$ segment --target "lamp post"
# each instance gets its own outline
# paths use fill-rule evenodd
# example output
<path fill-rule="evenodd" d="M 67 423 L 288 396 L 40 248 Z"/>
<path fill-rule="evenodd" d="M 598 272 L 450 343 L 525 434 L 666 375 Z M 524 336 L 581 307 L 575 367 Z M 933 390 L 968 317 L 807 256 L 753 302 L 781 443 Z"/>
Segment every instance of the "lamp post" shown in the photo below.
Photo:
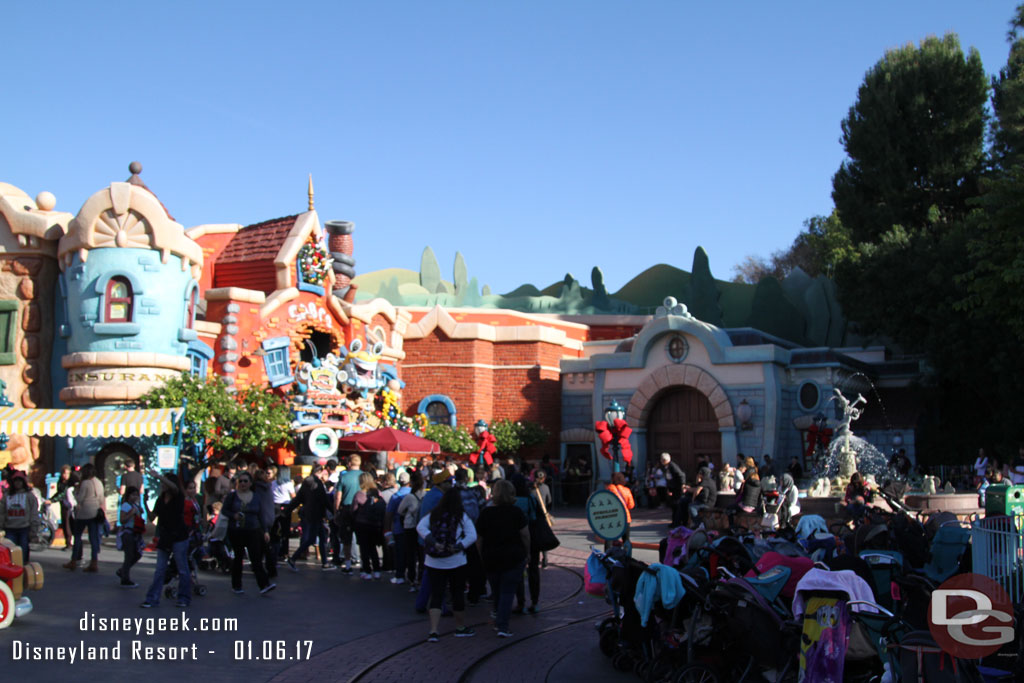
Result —
<path fill-rule="evenodd" d="M 737 416 L 740 422 L 740 430 L 752 430 L 753 426 L 751 420 L 752 420 L 753 412 L 752 408 L 745 398 L 743 398 L 737 407 Z"/>
<path fill-rule="evenodd" d="M 621 451 L 621 447 L 619 442 L 620 432 L 618 425 L 624 419 L 625 411 L 617 401 L 613 400 L 611 404 L 605 409 L 605 417 L 613 437 L 611 442 L 613 458 L 613 472 L 620 472 Z"/>
<path fill-rule="evenodd" d="M 632 430 L 625 419 L 625 410 L 618 402 L 613 400 L 604 413 L 605 420 L 600 420 L 595 423 L 595 430 L 602 445 L 600 451 L 602 456 L 613 461 L 613 472 L 620 472 L 620 463 L 624 460 L 628 465 L 632 460 L 632 448 L 628 441 Z"/>

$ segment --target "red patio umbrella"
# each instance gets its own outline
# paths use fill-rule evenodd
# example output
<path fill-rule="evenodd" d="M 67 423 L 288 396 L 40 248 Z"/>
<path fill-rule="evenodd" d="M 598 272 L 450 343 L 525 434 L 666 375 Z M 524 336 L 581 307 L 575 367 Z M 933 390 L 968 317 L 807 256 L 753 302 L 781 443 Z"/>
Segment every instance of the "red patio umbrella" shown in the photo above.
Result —
<path fill-rule="evenodd" d="M 441 448 L 436 442 L 399 430 L 388 427 L 384 427 L 370 432 L 349 435 L 338 440 L 338 451 L 372 452 L 385 451 L 398 451 L 412 453 L 441 454 Z"/>

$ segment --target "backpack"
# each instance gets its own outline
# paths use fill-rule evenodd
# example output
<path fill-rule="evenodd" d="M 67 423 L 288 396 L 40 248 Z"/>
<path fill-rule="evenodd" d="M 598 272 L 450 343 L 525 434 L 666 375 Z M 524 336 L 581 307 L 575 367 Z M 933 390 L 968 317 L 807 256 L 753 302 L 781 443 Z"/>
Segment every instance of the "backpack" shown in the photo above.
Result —
<path fill-rule="evenodd" d="M 425 549 L 426 554 L 435 558 L 443 558 L 452 556 L 459 552 L 456 546 L 461 518 L 454 518 L 448 514 L 440 514 L 437 519 L 431 519 L 429 527 L 432 543 L 428 544 Z"/>
<path fill-rule="evenodd" d="M 386 509 L 386 505 L 383 500 L 376 491 L 369 491 L 367 494 L 367 501 L 356 510 L 354 520 L 357 524 L 382 529 L 384 522 Z"/>

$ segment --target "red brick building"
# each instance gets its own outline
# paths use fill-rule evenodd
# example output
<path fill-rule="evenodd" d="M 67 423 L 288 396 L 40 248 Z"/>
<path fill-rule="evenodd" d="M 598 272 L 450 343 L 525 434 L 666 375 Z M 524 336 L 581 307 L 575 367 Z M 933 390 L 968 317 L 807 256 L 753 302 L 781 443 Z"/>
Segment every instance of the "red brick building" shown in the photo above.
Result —
<path fill-rule="evenodd" d="M 451 424 L 470 428 L 479 418 L 491 422 L 499 419 L 528 420 L 542 424 L 551 435 L 548 452 L 557 453 L 558 436 L 561 428 L 561 396 L 559 363 L 562 358 L 582 358 L 588 326 L 560 320 L 552 316 L 533 315 L 504 310 L 406 307 L 401 309 L 411 315 L 411 322 L 405 327 L 403 346 L 406 358 L 400 363 L 401 375 L 406 384 L 403 394 L 406 413 L 424 412 L 436 420 L 449 416 Z"/>

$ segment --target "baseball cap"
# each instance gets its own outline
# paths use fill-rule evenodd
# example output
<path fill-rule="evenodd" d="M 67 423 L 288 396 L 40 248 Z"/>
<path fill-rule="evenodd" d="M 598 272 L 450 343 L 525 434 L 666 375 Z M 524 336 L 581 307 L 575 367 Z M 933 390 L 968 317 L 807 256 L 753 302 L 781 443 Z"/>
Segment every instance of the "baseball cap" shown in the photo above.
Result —
<path fill-rule="evenodd" d="M 433 475 L 432 480 L 433 485 L 439 485 L 451 479 L 451 475 L 446 471 L 442 471 Z"/>

